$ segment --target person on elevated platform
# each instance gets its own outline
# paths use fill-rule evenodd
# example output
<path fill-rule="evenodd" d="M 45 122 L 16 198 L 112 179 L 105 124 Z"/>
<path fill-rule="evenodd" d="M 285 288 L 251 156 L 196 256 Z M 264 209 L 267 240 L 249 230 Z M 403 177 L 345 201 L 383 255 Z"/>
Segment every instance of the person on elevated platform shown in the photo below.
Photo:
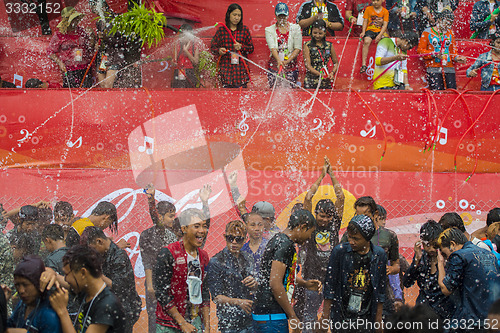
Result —
<path fill-rule="evenodd" d="M 363 23 L 362 32 L 360 36 L 363 40 L 362 57 L 362 65 L 360 71 L 361 74 L 365 73 L 368 67 L 366 66 L 369 48 L 373 39 L 376 43 L 380 42 L 383 37 L 387 37 L 386 33 L 389 20 L 389 13 L 386 8 L 383 7 L 382 0 L 372 0 L 372 5 L 367 7 L 363 15 L 364 20 Z"/>
<path fill-rule="evenodd" d="M 304 85 L 305 89 L 314 89 L 318 88 L 325 89 L 332 88 L 334 75 L 338 68 L 338 60 L 332 43 L 326 40 L 326 25 L 324 21 L 315 21 L 312 26 L 312 40 L 304 44 L 304 60 L 307 71 L 305 76 Z M 333 66 L 329 71 L 328 66 L 331 59 Z"/>
<path fill-rule="evenodd" d="M 276 79 L 276 73 L 280 72 L 285 76 L 287 80 L 293 83 L 297 82 L 299 72 L 297 65 L 297 58 L 302 49 L 302 37 L 299 25 L 287 22 L 289 14 L 288 6 L 284 3 L 278 3 L 275 9 L 276 23 L 270 26 L 265 28 L 266 41 L 271 53 L 268 65 L 268 70 L 273 73 L 268 73 L 268 79 L 270 87 L 273 87 Z"/>
<path fill-rule="evenodd" d="M 397 35 L 400 37 L 382 39 L 377 46 L 377 49 L 375 57 L 375 70 L 374 74 L 375 80 L 373 84 L 374 89 L 402 90 L 406 90 L 410 89 L 407 70 L 407 51 L 418 45 L 418 35 L 413 31 L 407 31 L 404 33 L 399 32 Z"/>
<path fill-rule="evenodd" d="M 246 57 L 254 51 L 254 47 L 248 26 L 243 25 L 243 11 L 240 5 L 234 3 L 229 6 L 226 13 L 225 26 L 220 26 L 216 32 L 211 42 L 211 50 L 214 55 L 219 58 L 218 63 L 220 80 L 224 88 L 246 88 L 247 84 L 250 80 L 249 68 L 245 61 L 240 56 Z"/>
<path fill-rule="evenodd" d="M 496 33 L 500 33 L 500 22 L 499 13 L 494 14 L 494 11 L 500 7 L 500 1 L 496 0 L 479 0 L 474 4 L 473 9 L 471 14 L 470 27 L 471 32 L 477 32 L 478 34 L 475 38 L 486 39 L 492 38 Z M 490 17 L 487 21 L 487 19 L 490 14 Z"/>
<path fill-rule="evenodd" d="M 296 21 L 302 29 L 303 36 L 309 36 L 312 32 L 312 24 L 316 21 L 323 20 L 330 35 L 335 37 L 335 31 L 342 31 L 344 26 L 344 21 L 337 6 L 332 2 L 325 0 L 310 0 L 302 3 L 297 15 Z"/>
<path fill-rule="evenodd" d="M 438 17 L 442 12 L 447 10 L 453 12 L 458 8 L 459 2 L 458 0 L 417 0 L 416 6 L 418 22 L 418 30 L 420 34 L 426 29 L 435 26 L 437 22 Z"/>
<path fill-rule="evenodd" d="M 389 15 L 388 32 L 391 37 L 395 37 L 396 34 L 400 31 L 404 32 L 416 30 L 416 24 L 415 20 L 417 16 L 416 9 L 416 0 L 386 0 L 386 7 L 389 11 Z"/>
<path fill-rule="evenodd" d="M 345 11 L 345 15 L 346 19 L 352 26 L 351 36 L 356 36 L 356 37 L 360 36 L 364 19 L 363 18 L 364 12 L 367 7 L 371 5 L 371 0 L 347 0 L 346 5 Z"/>
<path fill-rule="evenodd" d="M 476 60 L 472 66 L 467 69 L 467 77 L 476 77 L 481 70 L 481 91 L 495 91 L 500 89 L 500 75 L 499 71 L 500 57 L 500 31 L 494 35 L 490 43 L 491 48 L 493 49 L 488 52 L 481 54 Z"/>
<path fill-rule="evenodd" d="M 451 28 L 454 18 L 454 16 L 451 10 L 446 10 L 438 15 L 437 19 L 436 26 L 426 29 L 421 36 L 418 47 L 418 53 L 423 54 L 422 58 L 424 59 L 426 67 L 426 77 L 429 89 L 434 90 L 456 89 L 456 74 L 454 66 L 455 63 L 465 63 L 467 58 L 457 55 L 455 38 Z"/>
<path fill-rule="evenodd" d="M 175 65 L 174 76 L 171 86 L 173 88 L 195 88 L 200 85 L 197 70 L 200 59 L 200 53 L 202 49 L 202 41 L 192 34 L 193 27 L 189 24 L 186 23 L 181 26 L 180 31 L 179 39 L 174 48 L 174 67 Z"/>

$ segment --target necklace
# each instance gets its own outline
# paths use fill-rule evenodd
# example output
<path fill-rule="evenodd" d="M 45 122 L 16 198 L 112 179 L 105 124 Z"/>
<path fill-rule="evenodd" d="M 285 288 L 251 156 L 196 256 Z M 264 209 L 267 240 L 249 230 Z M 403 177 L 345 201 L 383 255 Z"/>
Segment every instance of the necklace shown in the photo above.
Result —
<path fill-rule="evenodd" d="M 94 301 L 96 298 L 102 291 L 106 286 L 106 283 L 103 282 L 103 284 L 99 290 L 96 294 L 92 299 L 83 321 L 82 322 L 82 326 L 80 332 L 81 333 L 83 332 L 87 318 Z M 84 304 L 85 304 L 85 297 L 79 308 L 78 313 L 79 314 Z M 77 316 L 74 321 L 73 326 L 75 327 L 77 321 L 79 316 Z"/>

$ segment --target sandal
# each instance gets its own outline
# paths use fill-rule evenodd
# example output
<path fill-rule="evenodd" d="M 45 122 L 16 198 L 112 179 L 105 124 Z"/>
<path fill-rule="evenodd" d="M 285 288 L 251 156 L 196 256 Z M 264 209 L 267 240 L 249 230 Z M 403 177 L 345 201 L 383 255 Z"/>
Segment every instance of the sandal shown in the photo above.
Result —
<path fill-rule="evenodd" d="M 366 72 L 367 68 L 367 66 L 366 65 L 362 65 L 360 69 L 360 74 L 362 74 Z"/>

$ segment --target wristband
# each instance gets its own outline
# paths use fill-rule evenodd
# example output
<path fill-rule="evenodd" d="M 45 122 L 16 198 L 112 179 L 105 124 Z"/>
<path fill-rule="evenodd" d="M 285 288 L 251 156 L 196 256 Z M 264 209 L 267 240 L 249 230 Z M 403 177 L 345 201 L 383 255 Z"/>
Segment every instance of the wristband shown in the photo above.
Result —
<path fill-rule="evenodd" d="M 352 20 L 350 19 L 355 17 L 351 15 L 347 20 L 350 22 Z"/>

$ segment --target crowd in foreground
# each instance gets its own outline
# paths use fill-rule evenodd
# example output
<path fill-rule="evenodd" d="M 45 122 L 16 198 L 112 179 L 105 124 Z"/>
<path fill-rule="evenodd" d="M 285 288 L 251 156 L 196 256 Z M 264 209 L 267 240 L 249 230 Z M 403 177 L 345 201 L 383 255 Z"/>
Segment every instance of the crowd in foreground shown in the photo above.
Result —
<path fill-rule="evenodd" d="M 430 90 L 456 89 L 455 64 L 466 63 L 467 58 L 459 54 L 451 27 L 455 20 L 454 13 L 459 4 L 458 0 L 347 0 L 345 13 L 341 13 L 336 4 L 326 0 L 308 0 L 301 5 L 294 23 L 289 22 L 289 9 L 286 3 L 280 2 L 275 7 L 276 23 L 264 29 L 270 54 L 267 66 L 269 83 L 271 88 L 279 81 L 281 85 L 295 87 L 299 76 L 298 58 L 302 52 L 306 70 L 303 86 L 307 89 L 329 89 L 334 87 L 336 74 L 340 65 L 332 42 L 326 40 L 327 35 L 334 37 L 336 31 L 342 31 L 345 25 L 349 26 L 348 37 L 361 37 L 362 45 L 360 74 L 366 73 L 370 45 L 374 42 L 377 46 L 375 58 L 375 71 L 372 82 L 373 89 L 411 90 L 407 67 L 408 51 L 418 45 L 416 61 L 423 61 L 426 69 L 426 82 Z M 96 16 L 96 33 L 89 27 L 81 27 L 80 22 L 84 15 L 70 6 L 63 9 L 57 32 L 52 36 L 47 53 L 61 71 L 63 87 L 88 88 L 98 84 L 101 88 L 113 88 L 118 72 L 140 62 L 141 41 L 135 38 L 111 32 L 115 15 L 105 0 L 90 2 L 91 10 Z M 246 88 L 250 78 L 250 64 L 245 60 L 254 50 L 250 29 L 243 24 L 243 8 L 234 2 L 227 9 L 224 22 L 220 23 L 207 49 L 190 24 L 185 24 L 180 27 L 176 40 L 172 45 L 173 55 L 170 60 L 170 68 L 174 70 L 171 88 L 194 88 L 202 86 L 200 61 L 216 63 L 219 85 L 226 88 Z M 466 73 L 470 78 L 481 74 L 481 90 L 494 91 L 500 88 L 500 78 L 498 67 L 500 60 L 500 23 L 499 12 L 500 0 L 480 0 L 475 3 L 468 23 L 476 38 L 491 39 L 491 51 L 470 58 L 475 60 Z M 57 88 L 60 84 L 33 78 L 26 81 L 26 88 Z M 342 66 L 354 66 L 356 59 L 344 59 Z M 2 86 L 9 87 L 8 82 L 2 82 Z"/>
<path fill-rule="evenodd" d="M 211 258 L 203 248 L 210 228 L 209 185 L 200 190 L 202 209 L 190 208 L 178 213 L 172 203 L 165 201 L 155 202 L 155 188 L 147 186 L 145 193 L 153 226 L 142 231 L 139 244 L 145 272 L 146 305 L 150 332 L 209 332 L 211 328 L 210 305 L 215 302 L 219 330 L 226 333 L 275 332 L 383 332 L 495 332 L 500 330 L 500 254 L 496 251 L 500 245 L 500 208 L 493 208 L 488 214 L 485 226 L 471 234 L 466 231 L 463 220 L 456 212 L 445 213 L 438 222 L 430 220 L 422 224 L 411 264 L 400 254 L 397 234 L 384 226 L 388 212 L 368 196 L 358 198 L 354 204 L 355 215 L 351 219 L 343 236 L 339 239 L 345 200 L 341 184 L 337 180 L 326 158 L 321 175 L 311 186 L 302 202 L 295 204 L 285 229 L 281 231 L 275 223 L 275 209 L 269 202 L 259 201 L 248 212 L 236 184 L 236 172 L 228 178 L 236 208 L 242 219 L 227 222 L 223 235 L 226 247 Z M 99 202 L 88 217 L 74 217 L 71 203 L 60 201 L 52 208 L 44 201 L 3 212 L 3 227 L 9 219 L 15 228 L 0 235 L 0 279 L 4 293 L 0 293 L 1 332 L 18 328 L 33 332 L 132 332 L 142 308 L 131 263 L 124 248 L 131 245 L 123 240 L 116 243 L 103 230 L 117 232 L 117 209 L 111 202 Z M 328 174 L 332 184 L 336 199 L 322 199 L 313 204 L 317 189 Z M 404 290 L 417 282 L 419 290 L 415 308 L 405 305 Z"/>

